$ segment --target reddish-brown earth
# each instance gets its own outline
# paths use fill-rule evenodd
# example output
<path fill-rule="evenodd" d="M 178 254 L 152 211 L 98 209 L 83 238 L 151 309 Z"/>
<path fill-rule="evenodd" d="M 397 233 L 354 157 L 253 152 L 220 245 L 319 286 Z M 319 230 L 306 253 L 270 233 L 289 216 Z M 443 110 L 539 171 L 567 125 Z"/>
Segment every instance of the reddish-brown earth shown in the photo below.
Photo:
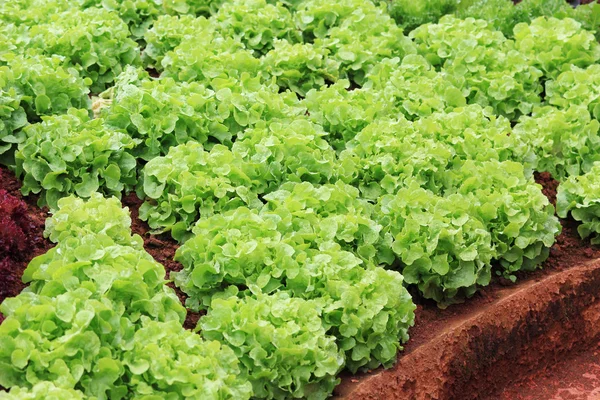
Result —
<path fill-rule="evenodd" d="M 552 249 L 543 269 L 527 274 L 519 274 L 517 284 L 498 278 L 466 302 L 443 310 L 428 301 L 419 301 L 415 325 L 411 332 L 411 338 L 394 369 L 363 376 L 347 376 L 336 392 L 336 396 L 359 399 L 410 398 L 467 399 L 471 398 L 518 399 L 517 394 L 524 399 L 547 399 L 546 392 L 535 390 L 533 384 L 539 384 L 552 390 L 552 381 L 569 378 L 577 390 L 594 390 L 598 383 L 574 367 L 556 368 L 556 361 L 570 356 L 576 366 L 582 360 L 595 357 L 600 329 L 599 305 L 595 294 L 600 293 L 600 264 L 581 265 L 600 257 L 600 250 L 579 239 L 574 220 L 562 220 L 563 230 Z M 36 198 L 25 198 L 39 240 L 36 247 L 8 270 L 0 270 L 0 301 L 19 292 L 24 287 L 19 278 L 30 259 L 51 247 L 50 243 L 41 237 L 47 212 L 36 207 Z M 150 236 L 148 226 L 137 217 L 141 201 L 133 194 L 124 197 L 123 202 L 132 212 L 132 231 L 142 236 L 147 251 L 166 268 L 166 274 L 181 269 L 181 265 L 172 260 L 178 245 L 167 235 Z M 0 167 L 0 187 L 20 198 L 19 184 L 12 173 Z M 551 202 L 555 201 L 557 183 L 547 174 L 538 174 L 536 178 Z M 189 313 L 185 326 L 192 329 L 199 318 L 199 314 Z M 181 300 L 185 302 L 185 295 L 176 289 Z M 580 384 L 576 377 L 587 381 Z"/>
<path fill-rule="evenodd" d="M 488 397 L 487 400 L 532 400 L 536 399 L 553 400 L 595 400 L 600 399 L 600 341 L 586 351 L 567 356 L 551 368 L 533 372 L 530 376 L 518 383 L 511 385 Z"/>

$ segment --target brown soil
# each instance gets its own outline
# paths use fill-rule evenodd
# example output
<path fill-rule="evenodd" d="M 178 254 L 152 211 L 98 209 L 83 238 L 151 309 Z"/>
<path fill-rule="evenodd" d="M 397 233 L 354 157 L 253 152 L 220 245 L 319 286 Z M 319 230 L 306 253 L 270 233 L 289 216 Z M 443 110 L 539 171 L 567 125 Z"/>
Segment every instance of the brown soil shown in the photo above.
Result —
<path fill-rule="evenodd" d="M 585 351 L 571 355 L 562 360 L 551 369 L 537 371 L 533 373 L 523 381 L 505 388 L 499 392 L 488 396 L 486 400 L 536 400 L 540 399 L 567 400 L 600 400 L 600 341 L 598 343 Z"/>

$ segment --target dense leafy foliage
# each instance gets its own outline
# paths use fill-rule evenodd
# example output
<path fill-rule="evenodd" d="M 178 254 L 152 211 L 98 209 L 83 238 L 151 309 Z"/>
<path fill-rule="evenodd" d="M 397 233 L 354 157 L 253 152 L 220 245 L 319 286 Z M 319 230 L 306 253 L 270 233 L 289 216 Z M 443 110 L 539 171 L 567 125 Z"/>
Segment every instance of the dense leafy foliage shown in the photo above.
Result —
<path fill-rule="evenodd" d="M 572 65 L 579 67 L 587 67 L 600 59 L 600 45 L 592 33 L 581 28 L 581 24 L 570 18 L 560 20 L 555 18 L 540 18 L 534 20 L 529 24 L 520 24 L 515 27 L 515 46 L 528 60 L 532 65 L 542 70 L 546 76 L 551 78 L 555 77 L 566 68 Z"/>
<path fill-rule="evenodd" d="M 196 36 L 200 36 L 206 33 L 210 34 L 214 34 L 215 28 L 204 18 L 198 18 L 188 15 L 174 16 L 166 15 L 162 15 L 157 18 L 152 27 L 145 33 L 144 38 L 146 42 L 146 46 L 143 53 L 143 57 L 147 64 L 158 70 L 162 70 L 162 61 L 165 55 L 170 51 L 176 48 L 182 41 Z"/>
<path fill-rule="evenodd" d="M 418 26 L 428 23 L 435 23 L 443 16 L 455 12 L 460 4 L 460 0 L 428 0 L 419 2 L 408 0 L 392 0 L 388 2 L 389 4 L 389 12 L 396 22 L 407 31 L 411 31 Z"/>
<path fill-rule="evenodd" d="M 91 87 L 93 92 L 99 92 L 112 82 L 126 65 L 139 63 L 139 49 L 137 45 L 129 36 L 129 30 L 126 24 L 114 13 L 99 8 L 89 8 L 82 11 L 75 9 L 53 15 L 47 23 L 32 26 L 29 32 L 30 38 L 29 46 L 49 55 L 57 54 L 65 57 L 69 65 L 79 69 L 83 75 L 92 79 L 93 83 Z"/>
<path fill-rule="evenodd" d="M 50 382 L 42 381 L 33 386 L 31 389 L 15 386 L 7 393 L 3 393 L 2 398 L 6 400 L 61 400 L 66 398 L 76 400 L 84 400 L 84 396 L 83 393 L 77 390 L 61 388 Z"/>
<path fill-rule="evenodd" d="M 585 69 L 573 66 L 568 70 L 560 74 L 557 78 L 546 83 L 546 92 L 548 103 L 560 109 L 566 110 L 571 106 L 578 105 L 585 106 L 596 120 L 600 115 L 600 107 L 599 103 L 600 95 L 600 65 L 594 64 Z"/>
<path fill-rule="evenodd" d="M 557 211 L 558 215 L 564 218 L 569 214 L 576 220 L 581 222 L 577 229 L 582 238 L 592 237 L 591 242 L 595 244 L 600 243 L 599 234 L 600 236 L 600 164 L 594 164 L 587 173 L 577 176 L 571 176 L 560 185 L 557 194 Z"/>
<path fill-rule="evenodd" d="M 524 161 L 526 165 L 535 170 L 549 172 L 557 179 L 561 180 L 571 175 L 577 175 L 588 172 L 594 162 L 600 160 L 600 147 L 599 122 L 591 116 L 584 106 L 571 106 L 563 110 L 546 106 L 535 110 L 532 116 L 522 117 L 519 122 L 514 128 L 513 133 L 517 146 L 520 159 Z"/>
<path fill-rule="evenodd" d="M 57 246 L 31 262 L 24 274 L 24 282 L 31 282 L 30 286 L 18 296 L 4 301 L 0 308 L 6 319 L 0 327 L 0 337 L 3 345 L 0 351 L 0 385 L 5 387 L 18 386 L 24 389 L 13 389 L 10 395 L 39 397 L 42 389 L 48 390 L 48 396 L 72 395 L 99 398 L 145 397 L 150 396 L 202 399 L 206 398 L 247 399 L 251 396 L 251 385 L 240 377 L 237 358 L 232 350 L 214 341 L 206 341 L 181 327 L 186 312 L 172 289 L 166 286 L 163 267 L 144 251 L 140 237 L 131 235 L 129 215 L 115 198 L 106 200 L 97 193 L 87 202 L 71 197 L 60 200 L 61 209 L 48 221 L 47 234 L 57 242 Z"/>
<path fill-rule="evenodd" d="M 189 143 L 172 148 L 166 156 L 153 159 L 144 167 L 143 192 L 148 199 L 140 209 L 140 217 L 148 222 L 152 229 L 171 230 L 174 238 L 183 239 L 187 230 L 198 219 L 199 215 L 208 216 L 244 205 L 255 207 L 260 204 L 257 188 L 259 184 L 245 173 L 243 159 L 224 146 L 216 145 L 209 151 L 205 151 L 201 145 L 195 142 Z"/>
<path fill-rule="evenodd" d="M 37 122 L 41 116 L 64 113 L 71 107 L 80 108 L 85 108 L 89 107 L 88 89 L 86 85 L 90 82 L 79 77 L 77 71 L 63 67 L 63 58 L 58 56 L 27 55 L 25 56 L 9 53 L 4 56 L 7 58 L 6 65 L 0 67 L 0 160 L 9 165 L 15 165 L 11 153 L 15 150 L 15 146 L 23 141 L 24 136 L 21 129 L 30 122 Z"/>
<path fill-rule="evenodd" d="M 86 198 L 98 190 L 107 194 L 120 195 L 124 188 L 134 185 L 136 180 L 136 160 L 127 150 L 132 149 L 137 142 L 125 133 L 105 126 L 103 119 L 90 119 L 87 110 L 71 109 L 68 114 L 46 117 L 42 123 L 28 126 L 25 130 L 25 139 L 15 155 L 17 166 L 17 174 L 23 178 L 24 184 L 22 189 L 23 193 L 41 193 L 39 204 L 55 209 L 60 198 L 72 193 Z"/>
<path fill-rule="evenodd" d="M 241 362 L 242 371 L 252 384 L 254 395 L 260 398 L 284 399 L 289 398 L 326 399 L 337 383 L 336 375 L 344 363 L 344 359 L 335 343 L 335 338 L 327 335 L 319 317 L 318 306 L 311 301 L 290 297 L 283 292 L 269 296 L 247 297 L 243 299 L 232 297 L 225 299 L 216 299 L 212 302 L 210 310 L 200 323 L 201 335 L 208 340 L 217 340 L 225 343 L 231 347 Z"/>
<path fill-rule="evenodd" d="M 526 53 L 520 52 L 526 48 L 518 48 L 519 40 L 515 43 L 506 39 L 502 33 L 494 30 L 484 21 L 470 18 L 461 21 L 451 15 L 441 18 L 439 24 L 422 26 L 411 32 L 419 52 L 434 65 L 442 66 L 444 71 L 451 76 L 455 86 L 464 91 L 469 101 L 484 106 L 492 106 L 498 114 L 514 119 L 520 115 L 530 113 L 534 105 L 539 104 L 542 87 L 539 80 L 542 75 L 535 62 L 528 62 Z M 588 32 L 573 28 L 577 32 L 584 34 Z M 528 43 L 524 37 L 522 43 Z"/>
<path fill-rule="evenodd" d="M 225 37 L 233 37 L 241 41 L 247 49 L 251 50 L 258 54 L 264 54 L 272 48 L 274 40 L 281 39 L 294 43 L 300 41 L 300 36 L 292 21 L 292 16 L 288 9 L 280 4 L 270 4 L 265 0 L 234 0 L 223 4 L 215 16 L 218 32 Z"/>
<path fill-rule="evenodd" d="M 132 222 L 127 210 L 122 208 L 120 202 L 115 198 L 105 199 L 97 194 L 93 194 L 88 200 L 72 197 L 58 200 L 58 209 L 46 222 L 45 236 L 49 238 L 52 242 L 57 243 L 71 237 L 78 237 L 90 234 L 100 234 L 108 236 L 117 244 L 141 248 L 142 243 L 137 236 L 132 236 L 130 228 Z"/>
<path fill-rule="evenodd" d="M 280 88 L 289 89 L 304 97 L 310 89 L 322 88 L 326 83 L 338 81 L 340 64 L 337 60 L 328 57 L 329 52 L 327 48 L 309 43 L 292 43 L 282 40 L 274 42 L 272 50 L 267 53 L 263 59 L 264 75 L 276 77 L 277 84 Z"/>
<path fill-rule="evenodd" d="M 286 292 L 294 296 L 317 301 L 321 304 L 324 323 L 337 338 L 340 346 L 347 354 L 346 364 L 352 371 L 364 366 L 387 365 L 393 361 L 398 345 L 398 336 L 406 340 L 406 332 L 413 320 L 413 306 L 402 284 L 402 275 L 374 266 L 370 260 L 375 257 L 374 243 L 378 240 L 380 227 L 368 217 L 368 205 L 357 198 L 357 191 L 343 185 L 315 187 L 307 184 L 286 184 L 281 190 L 264 197 L 269 202 L 261 211 L 242 208 L 200 220 L 193 230 L 194 236 L 178 250 L 176 257 L 185 267 L 182 271 L 174 274 L 175 283 L 188 294 L 188 306 L 196 309 L 210 306 L 211 299 L 242 290 L 256 295 L 265 293 Z"/>
<path fill-rule="evenodd" d="M 0 327 L 0 385 L 10 390 L 6 398 L 113 398 L 170 399 L 327 398 L 338 381 L 338 372 L 392 366 L 415 319 L 411 294 L 434 300 L 442 307 L 469 297 L 498 274 L 514 281 L 518 272 L 540 268 L 562 227 L 532 173 L 546 171 L 561 182 L 558 199 L 559 216 L 580 219 L 582 236 L 600 235 L 595 185 L 600 159 L 600 85 L 599 4 L 573 8 L 562 0 L 524 0 L 513 6 L 511 0 L 286 0 L 17 0 L 0 3 L 0 159 L 23 179 L 23 192 L 39 194 L 40 203 L 51 208 L 46 234 L 57 246 L 31 262 L 22 278 L 30 287 L 0 307 L 7 319 Z M 185 310 L 166 279 L 164 268 L 145 252 L 141 237 L 131 234 L 131 217 L 116 198 L 134 189 L 143 202 L 138 213 L 154 233 L 167 232 L 181 244 L 175 258 L 183 268 L 169 277 L 187 296 L 187 306 L 202 313 L 196 333 L 183 329 Z M 0 227 L 0 254 L 23 250 L 23 236 L 14 227 L 23 209 L 0 199 L 0 211 L 10 216 Z"/>

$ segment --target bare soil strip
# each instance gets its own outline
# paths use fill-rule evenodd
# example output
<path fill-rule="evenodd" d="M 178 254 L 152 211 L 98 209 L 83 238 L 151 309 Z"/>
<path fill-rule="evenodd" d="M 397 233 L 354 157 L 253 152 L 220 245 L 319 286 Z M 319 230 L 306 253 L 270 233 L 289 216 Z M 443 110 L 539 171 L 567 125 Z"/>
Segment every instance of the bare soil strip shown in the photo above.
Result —
<path fill-rule="evenodd" d="M 532 371 L 542 371 L 580 350 L 594 347 L 600 337 L 600 258 L 562 271 L 555 271 L 538 281 L 532 280 L 516 286 L 499 290 L 497 299 L 447 324 L 441 325 L 428 341 L 400 356 L 395 368 L 379 371 L 360 377 L 347 378 L 337 389 L 337 399 L 472 399 L 485 397 L 512 383 L 529 376 Z"/>

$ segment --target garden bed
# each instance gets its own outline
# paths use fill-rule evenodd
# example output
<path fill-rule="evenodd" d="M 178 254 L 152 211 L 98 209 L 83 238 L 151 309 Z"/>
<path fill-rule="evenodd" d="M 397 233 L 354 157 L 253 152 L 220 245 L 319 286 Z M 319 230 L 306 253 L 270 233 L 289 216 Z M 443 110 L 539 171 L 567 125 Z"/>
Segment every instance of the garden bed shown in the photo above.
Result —
<path fill-rule="evenodd" d="M 2 399 L 297 399 L 399 399 L 552 398 L 562 390 L 572 397 L 597 389 L 598 375 L 582 373 L 585 364 L 592 371 L 600 334 L 600 246 L 600 198 L 600 4 L 583 5 L 577 0 L 455 0 L 346 0 L 332 3 L 325 0 L 194 0 L 143 2 L 21 0 L 0 5 L 0 35 L 8 45 L 0 50 L 0 165 L 0 216 L 0 386 Z"/>
<path fill-rule="evenodd" d="M 334 394 L 338 399 L 410 399 L 491 398 L 498 398 L 506 386 L 512 386 L 510 394 L 526 392 L 528 381 L 542 376 L 560 360 L 582 351 L 584 355 L 595 348 L 600 337 L 600 250 L 581 239 L 577 233 L 577 223 L 570 218 L 561 220 L 563 229 L 542 269 L 529 273 L 519 273 L 517 284 L 501 278 L 494 278 L 491 285 L 482 289 L 464 303 L 441 309 L 433 302 L 423 300 L 417 305 L 415 326 L 411 329 L 411 339 L 399 355 L 397 364 L 389 370 L 380 369 L 367 374 L 352 375 L 346 374 Z M 53 245 L 42 236 L 47 209 L 37 208 L 35 196 L 23 197 L 19 192 L 20 184 L 13 174 L 4 167 L 0 167 L 0 186 L 27 203 L 28 213 L 35 225 L 36 247 L 19 262 L 3 271 L 0 302 L 24 289 L 20 277 L 30 259 L 48 250 Z M 138 218 L 138 211 L 141 201 L 132 193 L 124 197 L 123 203 L 132 213 L 132 231 L 144 238 L 144 247 L 156 260 L 165 266 L 167 279 L 171 271 L 180 271 L 181 265 L 172 259 L 179 245 L 167 235 L 151 236 L 147 224 Z M 555 204 L 557 182 L 546 173 L 536 176 L 550 202 Z M 188 311 L 185 328 L 194 329 L 200 314 Z M 171 283 L 183 303 L 187 297 Z M 527 399 L 540 399 L 532 393 Z"/>
<path fill-rule="evenodd" d="M 346 376 L 335 392 L 337 399 L 471 399 L 548 399 L 550 392 L 564 390 L 569 399 L 588 399 L 583 389 L 569 388 L 571 382 L 586 390 L 598 382 L 590 379 L 582 383 L 581 365 L 576 361 L 597 353 L 600 336 L 600 250 L 579 237 L 576 222 L 570 218 L 561 220 L 562 230 L 543 268 L 532 273 L 520 274 L 516 285 L 504 279 L 497 279 L 462 304 L 440 310 L 434 303 L 418 304 L 415 326 L 411 331 L 411 339 L 398 357 L 398 363 L 390 370 L 379 370 L 360 376 Z M 557 182 L 546 173 L 535 176 L 550 201 L 555 206 Z M 563 361 L 571 358 L 577 360 L 562 366 Z"/>

